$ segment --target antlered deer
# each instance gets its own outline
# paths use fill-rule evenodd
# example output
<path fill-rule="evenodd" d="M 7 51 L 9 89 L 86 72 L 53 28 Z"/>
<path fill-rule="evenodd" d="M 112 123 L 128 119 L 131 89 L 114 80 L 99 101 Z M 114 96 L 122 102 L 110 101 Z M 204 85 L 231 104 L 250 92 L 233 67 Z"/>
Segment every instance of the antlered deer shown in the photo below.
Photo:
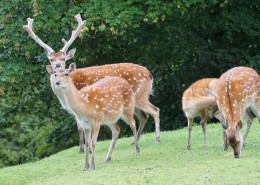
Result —
<path fill-rule="evenodd" d="M 242 127 L 242 120 L 246 113 L 247 108 L 251 108 L 257 117 L 260 118 L 260 78 L 258 73 L 252 69 L 247 67 L 235 67 L 222 74 L 219 80 L 217 87 L 216 94 L 216 98 L 217 104 L 226 121 L 228 125 L 222 124 L 225 131 L 227 135 L 227 139 L 229 144 L 234 150 L 234 157 L 239 158 L 241 155 L 243 140 L 240 130 Z"/>
<path fill-rule="evenodd" d="M 105 164 L 111 160 L 111 155 L 120 131 L 117 125 L 118 119 L 122 118 L 131 128 L 134 134 L 136 150 L 136 155 L 138 156 L 140 151 L 138 145 L 136 132 L 135 121 L 133 117 L 134 113 L 135 95 L 129 83 L 121 77 L 107 77 L 89 86 L 87 86 L 78 91 L 70 77 L 76 69 L 75 63 L 72 63 L 67 70 L 65 69 L 57 71 L 49 65 L 47 68 L 48 72 L 55 75 L 55 82 L 58 87 L 62 89 L 66 101 L 73 112 L 80 127 L 84 130 L 85 138 L 90 138 L 90 134 L 93 136 L 90 144 L 90 139 L 86 139 L 86 151 L 89 151 L 90 145 L 92 149 L 92 160 L 90 169 L 95 170 L 95 147 L 99 131 L 101 125 L 106 125 L 112 130 L 112 142 L 105 160 Z M 89 152 L 86 152 L 86 160 L 84 170 L 89 169 L 89 159 L 88 161 Z"/>
<path fill-rule="evenodd" d="M 149 102 L 149 97 L 151 92 L 153 80 L 152 76 L 147 68 L 142 66 L 130 63 L 118 63 L 120 64 L 115 64 L 100 66 L 78 69 L 72 74 L 73 81 L 78 90 L 87 85 L 90 85 L 108 76 L 118 76 L 124 78 L 130 84 L 134 91 L 136 95 L 136 102 L 135 113 L 139 120 L 140 124 L 137 135 L 138 141 L 143 129 L 148 118 L 148 114 L 152 115 L 155 121 L 156 132 L 156 136 L 155 141 L 160 143 L 160 128 L 159 109 Z M 65 45 L 61 51 L 57 53 L 54 52 L 54 50 L 40 40 L 35 34 L 32 29 L 33 19 L 28 18 L 28 25 L 25 25 L 24 27 L 32 38 L 41 46 L 47 51 L 47 55 L 51 64 L 55 69 L 55 70 L 64 69 L 66 61 L 70 59 L 74 56 L 76 49 L 73 49 L 66 53 L 69 47 L 75 39 L 86 22 L 81 19 L 80 15 L 75 16 L 79 24 L 78 28 L 74 32 L 73 30 L 71 38 L 68 42 L 63 39 Z M 69 109 L 63 96 L 60 89 L 57 88 L 54 83 L 54 77 L 55 76 L 51 75 L 51 84 L 53 92 L 56 94 L 61 103 L 63 107 L 69 111 Z M 83 146 L 83 142 L 82 141 L 80 145 Z M 82 136 L 80 140 L 81 142 L 83 137 Z"/>
<path fill-rule="evenodd" d="M 206 124 L 208 116 L 211 118 L 216 111 L 218 110 L 216 102 L 214 97 L 211 97 L 207 96 L 207 89 L 210 83 L 214 83 L 214 81 L 218 79 L 216 78 L 206 78 L 197 81 L 191 85 L 188 89 L 185 90 L 182 97 L 182 107 L 186 117 L 187 117 L 188 123 L 188 141 L 187 148 L 189 151 L 190 147 L 190 140 L 193 121 L 193 117 L 200 116 L 201 118 L 201 123 L 203 131 L 204 137 L 204 148 L 207 149 L 206 130 Z"/>
<path fill-rule="evenodd" d="M 63 41 L 65 45 L 64 46 L 60 51 L 60 52 L 55 53 L 55 52 L 51 47 L 46 44 L 34 33 L 32 29 L 33 19 L 28 18 L 27 20 L 28 24 L 23 26 L 23 27 L 35 41 L 47 51 L 47 56 L 52 65 L 56 70 L 65 68 L 65 61 L 71 59 L 73 56 L 76 50 L 74 49 L 70 50 L 67 55 L 67 51 L 69 47 L 73 42 L 79 34 L 85 24 L 85 20 L 83 21 L 79 13 L 78 15 L 74 16 L 78 23 L 78 25 L 77 29 L 72 31 L 72 33 L 71 37 L 67 43 L 64 39 Z M 69 112 L 71 114 L 73 114 L 70 108 L 67 104 L 65 100 L 65 98 L 61 89 L 56 86 L 54 82 L 54 75 L 50 76 L 51 87 L 54 93 L 58 98 L 63 108 Z M 77 123 L 79 134 L 80 140 L 79 138 L 80 152 L 84 152 L 84 134 Z"/>

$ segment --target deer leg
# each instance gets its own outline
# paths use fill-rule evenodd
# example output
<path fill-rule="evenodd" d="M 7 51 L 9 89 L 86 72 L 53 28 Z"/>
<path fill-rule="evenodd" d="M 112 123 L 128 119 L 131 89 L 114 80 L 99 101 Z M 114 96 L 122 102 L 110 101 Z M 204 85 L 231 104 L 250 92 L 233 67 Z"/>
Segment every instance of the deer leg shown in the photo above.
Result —
<path fill-rule="evenodd" d="M 138 156 L 140 152 L 140 150 L 138 144 L 136 129 L 135 119 L 134 121 L 133 116 L 130 115 L 132 114 L 126 115 L 128 114 L 124 113 L 124 117 L 123 117 L 125 122 L 130 126 L 134 136 L 134 141 L 136 148 L 136 156 Z"/>
<path fill-rule="evenodd" d="M 223 138 L 224 144 L 223 142 L 224 150 L 225 152 L 227 150 L 229 146 L 226 133 L 224 129 L 223 130 Z"/>
<path fill-rule="evenodd" d="M 90 142 L 91 144 L 92 138 L 92 134 L 89 134 L 87 140 L 88 138 L 89 144 Z M 90 144 L 89 147 L 89 153 L 92 153 L 92 145 Z"/>
<path fill-rule="evenodd" d="M 79 153 L 84 153 L 84 132 L 83 127 L 82 129 L 79 125 L 79 123 L 77 123 L 77 126 L 79 134 L 79 144 L 80 148 Z"/>
<path fill-rule="evenodd" d="M 135 110 L 135 114 L 138 118 L 140 123 L 139 126 L 137 133 L 137 141 L 139 141 L 141 136 L 141 134 L 147 121 L 149 117 L 150 116 L 143 111 L 136 108 Z M 135 144 L 135 142 L 134 140 L 131 144 L 133 144 L 131 145 Z"/>
<path fill-rule="evenodd" d="M 85 170 L 89 169 L 90 164 L 89 166 L 89 159 L 88 161 L 89 156 L 89 152 L 85 152 L 86 156 L 85 154 L 85 165 L 83 171 L 87 171 Z M 85 138 L 89 138 L 89 135 L 91 135 L 91 130 L 89 129 L 84 129 Z M 86 151 L 89 151 L 90 144 L 90 140 L 88 139 L 85 141 Z"/>
<path fill-rule="evenodd" d="M 206 151 L 208 148 L 206 136 L 206 127 L 207 117 L 208 113 L 207 115 L 207 110 L 204 110 L 202 114 L 201 121 L 202 128 L 204 137 L 204 147 Z"/>
<path fill-rule="evenodd" d="M 243 139 L 243 148 L 246 144 L 246 139 L 251 126 L 253 121 L 253 117 L 249 110 L 246 110 L 246 114 L 245 115 L 247 123 L 247 125 L 245 133 Z"/>
<path fill-rule="evenodd" d="M 187 150 L 190 150 L 190 141 L 192 128 L 193 118 L 187 118 L 188 120 L 188 141 L 186 149 L 187 147 Z"/>
<path fill-rule="evenodd" d="M 95 147 L 97 140 L 100 128 L 100 124 L 98 123 L 94 123 L 94 125 L 92 127 L 92 159 L 91 166 L 90 170 L 95 170 Z M 87 151 L 86 153 L 88 153 Z"/>
<path fill-rule="evenodd" d="M 120 129 L 116 123 L 112 125 L 109 125 L 110 130 L 111 128 L 112 134 L 112 140 L 107 156 L 104 162 L 105 163 L 109 163 L 107 162 L 111 161 L 111 157 L 112 153 L 113 150 L 119 135 L 120 131 Z"/>
<path fill-rule="evenodd" d="M 136 104 L 138 109 L 139 109 L 149 114 L 153 117 L 155 121 L 156 135 L 155 141 L 156 143 L 160 142 L 160 120 L 159 115 L 160 109 L 155 106 L 148 101 L 146 100 L 137 100 Z"/>

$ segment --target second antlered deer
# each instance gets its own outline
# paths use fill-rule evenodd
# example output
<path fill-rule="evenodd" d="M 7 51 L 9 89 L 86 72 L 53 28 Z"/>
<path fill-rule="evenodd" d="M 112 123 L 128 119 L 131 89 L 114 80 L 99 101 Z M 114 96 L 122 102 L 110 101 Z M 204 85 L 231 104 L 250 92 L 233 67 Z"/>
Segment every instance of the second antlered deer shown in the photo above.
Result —
<path fill-rule="evenodd" d="M 234 150 L 234 157 L 239 158 L 241 155 L 243 140 L 240 130 L 242 127 L 242 120 L 245 115 L 248 108 L 252 108 L 251 109 L 259 119 L 260 117 L 260 77 L 258 73 L 254 70 L 250 68 L 246 67 L 235 67 L 222 74 L 217 85 L 216 94 L 216 98 L 217 104 L 223 116 L 228 125 L 222 124 L 225 131 L 227 135 L 227 139 L 229 144 Z"/>
<path fill-rule="evenodd" d="M 106 125 L 112 130 L 112 142 L 105 160 L 105 164 L 111 160 L 111 155 L 120 131 L 117 122 L 121 117 L 131 128 L 133 132 L 135 140 L 134 142 L 136 147 L 136 155 L 138 156 L 140 151 L 138 145 L 135 122 L 133 117 L 135 104 L 135 95 L 129 83 L 125 80 L 119 77 L 107 77 L 89 86 L 87 86 L 78 91 L 70 77 L 72 75 L 76 68 L 73 62 L 68 69 L 60 70 L 56 72 L 51 66 L 47 66 L 48 72 L 55 75 L 55 82 L 58 87 L 62 89 L 66 101 L 73 112 L 80 127 L 84 130 L 86 141 L 86 151 L 89 151 L 91 146 L 92 152 L 92 158 L 91 167 L 89 164 L 89 152 L 85 152 L 86 156 L 84 170 L 90 169 L 95 170 L 95 147 L 99 131 L 101 125 Z M 90 139 L 91 135 L 93 139 Z"/>
<path fill-rule="evenodd" d="M 93 84 L 95 82 L 108 76 L 119 76 L 125 79 L 132 87 L 136 95 L 136 102 L 135 113 L 139 120 L 140 124 L 137 135 L 139 141 L 143 129 L 148 118 L 148 114 L 152 115 L 155 121 L 156 134 L 155 141 L 160 143 L 160 127 L 159 108 L 158 108 L 149 102 L 149 98 L 152 88 L 153 79 L 149 71 L 145 67 L 138 65 L 130 63 L 121 63 L 119 64 L 113 64 L 109 65 L 99 66 L 88 68 L 78 69 L 74 72 L 73 79 L 74 84 L 78 89 L 78 90 L 84 86 Z M 76 30 L 72 31 L 72 35 L 68 42 L 63 39 L 65 45 L 60 51 L 56 53 L 51 47 L 46 44 L 36 36 L 32 29 L 33 19 L 27 18 L 28 24 L 23 27 L 35 41 L 47 51 L 47 56 L 52 66 L 57 70 L 64 69 L 66 61 L 70 59 L 75 55 L 76 49 L 72 49 L 67 53 L 68 48 L 73 42 L 79 34 L 83 27 L 85 23 L 81 18 L 79 14 L 75 16 L 75 17 L 78 22 L 78 26 Z M 71 112 L 69 107 L 66 103 L 65 99 L 62 94 L 60 89 L 55 86 L 54 81 L 54 77 L 52 74 L 50 78 L 51 82 L 51 86 L 53 91 L 58 98 L 63 108 Z M 83 131 L 79 129 L 80 137 L 80 151 L 83 151 Z"/>

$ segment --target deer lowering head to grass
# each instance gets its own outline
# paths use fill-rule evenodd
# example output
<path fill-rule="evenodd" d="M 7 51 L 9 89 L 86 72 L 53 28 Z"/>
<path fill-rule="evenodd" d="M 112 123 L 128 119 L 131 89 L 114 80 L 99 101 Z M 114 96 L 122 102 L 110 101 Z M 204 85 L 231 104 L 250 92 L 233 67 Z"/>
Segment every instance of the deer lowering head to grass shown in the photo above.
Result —
<path fill-rule="evenodd" d="M 117 122 L 121 117 L 131 128 L 133 132 L 136 149 L 136 155 L 138 156 L 140 151 L 138 145 L 135 122 L 133 117 L 134 113 L 135 99 L 135 95 L 129 83 L 125 80 L 119 77 L 107 77 L 89 86 L 85 87 L 78 91 L 70 77 L 76 68 L 73 62 L 68 69 L 60 70 L 56 72 L 51 66 L 47 66 L 48 72 L 55 75 L 55 82 L 58 87 L 62 89 L 67 103 L 73 112 L 79 125 L 84 130 L 86 141 L 85 139 L 86 147 L 86 151 L 89 151 L 91 145 L 92 150 L 92 161 L 90 167 L 88 157 L 90 152 L 86 152 L 86 160 L 84 170 L 88 169 L 95 170 L 95 147 L 99 131 L 101 125 L 106 125 L 112 130 L 112 142 L 105 160 L 105 164 L 111 160 L 111 155 L 120 131 Z"/>
<path fill-rule="evenodd" d="M 222 124 L 227 136 L 227 140 L 229 145 L 233 148 L 234 152 L 234 157 L 237 158 L 241 156 L 241 152 L 242 148 L 243 140 L 240 130 L 242 127 L 242 120 L 246 113 L 247 108 L 252 108 L 251 109 L 259 119 L 260 117 L 260 78 L 258 73 L 254 70 L 250 68 L 246 67 L 235 67 L 222 74 L 220 78 L 217 86 L 216 95 L 216 101 L 219 108 L 228 125 Z"/>
<path fill-rule="evenodd" d="M 148 69 L 142 66 L 130 63 L 118 63 L 120 64 L 115 64 L 100 66 L 78 69 L 72 74 L 72 78 L 75 86 L 79 91 L 83 86 L 91 85 L 99 80 L 109 76 L 118 76 L 124 78 L 130 84 L 134 91 L 136 100 L 135 113 L 139 120 L 140 124 L 137 135 L 138 140 L 139 140 L 149 114 L 154 118 L 155 122 L 156 134 L 155 141 L 160 143 L 160 127 L 159 108 L 158 108 L 149 102 L 149 98 L 152 88 L 153 79 L 151 74 Z M 24 27 L 32 38 L 41 46 L 47 51 L 47 55 L 52 66 L 56 70 L 65 69 L 65 62 L 70 59 L 74 56 L 76 50 L 74 49 L 66 53 L 69 46 L 75 39 L 86 22 L 81 19 L 80 15 L 75 16 L 79 24 L 78 28 L 74 31 L 72 33 L 71 39 L 67 42 L 63 39 L 65 46 L 60 52 L 56 53 L 46 44 L 41 41 L 35 34 L 32 29 L 33 19 L 28 18 L 28 25 L 25 25 Z M 69 108 L 62 94 L 60 89 L 55 86 L 54 81 L 54 77 L 55 76 L 51 75 L 51 83 L 52 89 L 55 94 L 58 98 L 63 107 L 70 112 Z M 80 142 L 81 150 L 82 151 L 83 142 Z M 80 141 L 82 141 L 83 137 L 81 137 Z M 79 130 L 80 133 L 83 132 Z"/>
<path fill-rule="evenodd" d="M 247 136 L 248 134 L 254 118 L 252 114 L 251 113 L 250 109 L 247 109 L 245 113 L 245 117 L 247 124 L 247 125 L 244 136 L 243 137 L 243 146 L 247 145 L 246 144 L 246 142 Z M 207 89 L 207 96 L 211 96 L 216 97 L 216 93 L 217 87 L 219 80 L 213 80 L 209 85 Z M 214 116 L 219 120 L 222 125 L 226 125 L 226 121 L 223 115 L 219 109 L 217 112 L 215 112 Z M 225 129 L 223 133 L 224 145 L 224 150 L 227 150 L 229 145 L 228 144 L 227 137 L 225 131 Z"/>
<path fill-rule="evenodd" d="M 182 97 L 182 107 L 186 117 L 187 117 L 188 123 L 188 141 L 187 148 L 189 151 L 190 147 L 190 140 L 193 121 L 193 117 L 200 116 L 201 118 L 201 122 L 200 122 L 202 126 L 204 137 L 204 148 L 207 149 L 208 145 L 207 146 L 206 133 L 206 125 L 207 119 L 208 117 L 212 118 L 214 113 L 218 110 L 216 102 L 214 97 L 211 97 L 207 96 L 207 89 L 210 83 L 214 83 L 214 81 L 218 79 L 215 78 L 206 78 L 197 81 L 190 86 L 184 93 Z"/>

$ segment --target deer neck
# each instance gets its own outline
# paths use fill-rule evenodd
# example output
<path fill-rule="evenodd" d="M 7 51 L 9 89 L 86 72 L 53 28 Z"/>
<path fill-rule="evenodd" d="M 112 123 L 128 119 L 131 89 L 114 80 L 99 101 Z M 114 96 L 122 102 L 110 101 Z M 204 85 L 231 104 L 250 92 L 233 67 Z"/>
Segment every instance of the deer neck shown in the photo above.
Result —
<path fill-rule="evenodd" d="M 69 84 L 65 87 L 62 88 L 65 98 L 67 103 L 74 113 L 79 113 L 81 109 L 82 110 L 85 110 L 87 105 L 88 101 L 87 97 L 83 97 L 83 96 L 76 88 L 73 83 L 71 77 L 69 80 Z"/>

